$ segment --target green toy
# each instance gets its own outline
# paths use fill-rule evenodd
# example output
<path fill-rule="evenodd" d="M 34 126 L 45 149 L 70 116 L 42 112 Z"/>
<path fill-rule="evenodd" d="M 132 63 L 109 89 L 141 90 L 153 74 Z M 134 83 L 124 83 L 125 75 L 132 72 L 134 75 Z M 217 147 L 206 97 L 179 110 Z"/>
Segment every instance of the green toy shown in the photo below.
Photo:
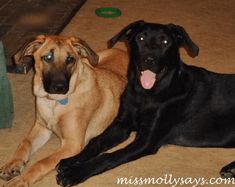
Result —
<path fill-rule="evenodd" d="M 9 81 L 7 77 L 6 68 L 5 57 L 3 45 L 1 41 L 0 42 L 0 128 L 8 128 L 12 126 L 13 114 L 13 101 L 12 97 L 11 86 Z"/>
<path fill-rule="evenodd" d="M 102 8 L 97 8 L 95 11 L 96 15 L 100 17 L 107 18 L 115 18 L 121 16 L 121 12 L 120 9 L 112 7 L 100 7 Z"/>

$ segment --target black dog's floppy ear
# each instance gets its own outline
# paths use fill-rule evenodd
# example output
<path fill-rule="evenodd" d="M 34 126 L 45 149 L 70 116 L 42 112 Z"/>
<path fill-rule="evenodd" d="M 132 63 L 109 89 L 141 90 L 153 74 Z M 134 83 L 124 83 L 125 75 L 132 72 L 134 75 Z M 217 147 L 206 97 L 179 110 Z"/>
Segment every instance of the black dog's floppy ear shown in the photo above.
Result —
<path fill-rule="evenodd" d="M 189 56 L 194 57 L 198 55 L 199 53 L 199 48 L 192 40 L 189 36 L 188 34 L 183 27 L 176 25 L 172 24 L 168 24 L 168 26 L 173 33 L 176 39 L 176 41 L 179 47 L 184 47 Z"/>
<path fill-rule="evenodd" d="M 138 20 L 140 21 L 136 21 L 123 28 L 122 30 L 108 41 L 108 48 L 112 48 L 118 41 L 121 41 L 130 40 L 132 37 L 136 32 L 137 27 L 138 27 L 144 24 L 145 22 L 142 20 Z"/>
<path fill-rule="evenodd" d="M 91 49 L 87 43 L 79 38 L 75 37 L 73 37 L 71 38 L 71 42 L 73 46 L 74 47 L 75 47 L 78 52 L 79 53 L 80 53 L 82 57 L 87 58 L 90 64 L 94 66 L 95 65 L 97 65 L 99 60 L 99 56 Z"/>
<path fill-rule="evenodd" d="M 44 42 L 45 41 L 45 37 L 44 35 L 40 35 L 35 38 L 30 41 L 32 42 L 27 42 L 14 56 L 14 58 L 15 64 L 19 64 L 17 65 L 24 63 L 27 59 L 28 58 L 33 56 L 34 52 L 36 52 Z"/>

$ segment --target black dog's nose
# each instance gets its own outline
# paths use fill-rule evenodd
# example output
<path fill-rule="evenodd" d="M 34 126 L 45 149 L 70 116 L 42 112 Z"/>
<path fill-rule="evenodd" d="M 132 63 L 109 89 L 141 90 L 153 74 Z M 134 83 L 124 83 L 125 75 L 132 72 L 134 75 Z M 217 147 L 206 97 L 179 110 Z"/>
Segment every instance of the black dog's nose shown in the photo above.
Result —
<path fill-rule="evenodd" d="M 57 93 L 62 93 L 66 91 L 67 87 L 65 83 L 59 82 L 57 84 L 56 82 L 53 86 L 53 90 Z"/>
<path fill-rule="evenodd" d="M 150 57 L 147 57 L 145 60 L 146 63 L 154 63 L 154 58 Z"/>

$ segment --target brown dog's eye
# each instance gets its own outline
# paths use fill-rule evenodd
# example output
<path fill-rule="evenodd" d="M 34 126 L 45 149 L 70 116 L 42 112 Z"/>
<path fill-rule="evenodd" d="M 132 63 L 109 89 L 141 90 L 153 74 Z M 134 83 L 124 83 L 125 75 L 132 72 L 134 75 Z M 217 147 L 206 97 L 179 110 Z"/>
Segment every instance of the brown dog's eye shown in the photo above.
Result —
<path fill-rule="evenodd" d="M 47 55 L 43 56 L 42 55 L 42 60 L 43 60 L 49 63 L 53 61 L 53 51 L 50 51 Z"/>
<path fill-rule="evenodd" d="M 75 63 L 75 58 L 72 56 L 68 56 L 65 61 L 67 65 Z"/>

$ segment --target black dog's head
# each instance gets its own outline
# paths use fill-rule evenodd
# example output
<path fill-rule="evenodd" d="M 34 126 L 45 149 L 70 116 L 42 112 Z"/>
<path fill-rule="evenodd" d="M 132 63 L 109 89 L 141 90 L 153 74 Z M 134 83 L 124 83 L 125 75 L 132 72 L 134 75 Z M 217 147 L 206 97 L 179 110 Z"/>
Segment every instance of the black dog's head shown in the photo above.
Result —
<path fill-rule="evenodd" d="M 137 75 L 139 82 L 144 89 L 150 89 L 154 87 L 166 74 L 172 70 L 177 68 L 180 64 L 179 48 L 184 47 L 188 54 L 192 57 L 198 56 L 199 49 L 190 38 L 186 32 L 183 27 L 172 24 L 165 25 L 152 23 L 148 23 L 143 21 L 137 21 L 129 25 L 122 30 L 115 36 L 109 41 L 109 47 L 111 47 L 118 41 L 128 41 L 130 49 L 131 57 L 130 67 L 131 71 L 135 71 L 135 75 Z"/>

